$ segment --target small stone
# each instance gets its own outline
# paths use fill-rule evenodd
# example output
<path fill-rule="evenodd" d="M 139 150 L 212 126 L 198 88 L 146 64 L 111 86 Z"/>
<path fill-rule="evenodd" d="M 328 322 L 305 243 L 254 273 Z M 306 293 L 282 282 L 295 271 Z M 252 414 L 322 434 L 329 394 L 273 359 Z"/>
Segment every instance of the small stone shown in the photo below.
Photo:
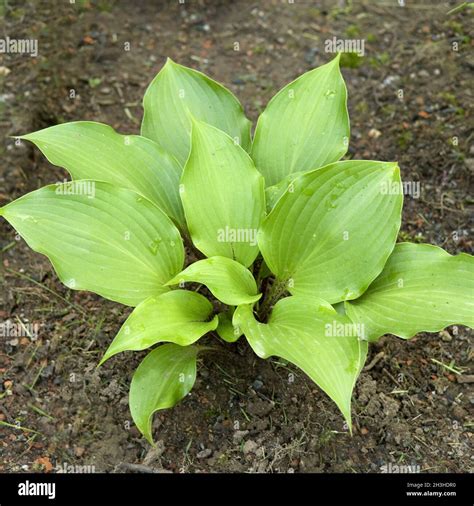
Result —
<path fill-rule="evenodd" d="M 389 86 L 398 82 L 400 78 L 400 76 L 396 75 L 388 75 L 383 81 L 383 83 L 384 87 Z"/>
<path fill-rule="evenodd" d="M 378 130 L 374 128 L 373 128 L 369 131 L 368 135 L 371 139 L 372 138 L 376 139 L 381 136 L 381 132 Z"/>
<path fill-rule="evenodd" d="M 74 447 L 74 452 L 77 457 L 82 457 L 85 451 L 85 448 L 81 447 Z"/>
<path fill-rule="evenodd" d="M 212 454 L 212 450 L 207 448 L 208 449 L 200 450 L 202 451 L 198 452 L 197 457 L 199 459 L 204 459 L 209 458 Z"/>
<path fill-rule="evenodd" d="M 462 420 L 467 419 L 468 415 L 467 411 L 465 409 L 458 405 L 454 405 L 452 409 L 453 416 L 457 419 L 461 421 L 464 421 Z"/>
<path fill-rule="evenodd" d="M 319 49 L 316 47 L 312 47 L 305 52 L 304 57 L 305 62 L 311 65 L 312 63 L 313 65 L 317 52 L 318 54 Z"/>
<path fill-rule="evenodd" d="M 266 461 L 263 461 L 259 463 L 257 467 L 257 473 L 265 473 L 267 470 L 267 465 Z"/>
<path fill-rule="evenodd" d="M 474 171 L 474 158 L 468 158 L 466 159 L 465 160 L 465 164 L 467 168 L 471 171 Z"/>
<path fill-rule="evenodd" d="M 254 390 L 260 390 L 262 388 L 264 384 L 261 380 L 257 379 L 253 382 L 252 386 Z"/>
<path fill-rule="evenodd" d="M 248 430 L 238 430 L 233 434 L 233 438 L 236 443 L 240 443 L 243 439 L 249 432 Z"/>
<path fill-rule="evenodd" d="M 143 460 L 143 465 L 148 466 L 150 466 L 156 462 L 159 462 L 160 458 L 164 452 L 165 450 L 165 446 L 163 440 L 159 440 L 156 442 L 156 446 L 151 448 L 147 453 Z"/>
<path fill-rule="evenodd" d="M 249 440 L 244 443 L 243 450 L 244 455 L 246 455 L 250 453 L 255 453 L 258 447 L 257 443 L 256 442 L 252 440 Z"/>
<path fill-rule="evenodd" d="M 265 417 L 273 410 L 274 406 L 274 402 L 263 401 L 258 399 L 257 401 L 248 403 L 247 409 L 248 413 L 254 416 Z"/>
<path fill-rule="evenodd" d="M 457 376 L 457 382 L 460 383 L 474 383 L 474 375 L 469 375 L 463 374 Z M 471 403 L 474 403 L 474 396 L 471 400 Z"/>
<path fill-rule="evenodd" d="M 440 335 L 441 339 L 446 342 L 451 342 L 453 338 L 452 337 L 449 333 L 448 331 L 444 330 L 442 331 L 441 331 L 439 335 Z"/>

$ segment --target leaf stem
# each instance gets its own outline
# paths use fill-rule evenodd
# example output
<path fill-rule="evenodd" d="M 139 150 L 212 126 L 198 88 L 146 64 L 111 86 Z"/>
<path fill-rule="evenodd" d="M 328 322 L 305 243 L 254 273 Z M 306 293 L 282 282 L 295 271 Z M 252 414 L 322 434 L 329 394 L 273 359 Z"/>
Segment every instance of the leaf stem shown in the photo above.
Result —
<path fill-rule="evenodd" d="M 260 306 L 258 312 L 260 321 L 265 321 L 269 313 L 273 307 L 276 303 L 287 290 L 287 280 L 282 281 L 275 279 L 273 283 L 265 294 L 263 302 Z"/>

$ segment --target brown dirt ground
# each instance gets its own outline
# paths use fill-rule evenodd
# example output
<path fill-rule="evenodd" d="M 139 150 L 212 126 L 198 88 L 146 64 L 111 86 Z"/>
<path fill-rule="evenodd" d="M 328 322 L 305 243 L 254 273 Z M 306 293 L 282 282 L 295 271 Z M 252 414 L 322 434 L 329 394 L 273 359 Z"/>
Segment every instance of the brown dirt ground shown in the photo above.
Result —
<path fill-rule="evenodd" d="M 107 1 L 66 3 L 1 1 L 3 36 L 39 39 L 39 56 L 0 55 L 0 129 L 2 162 L 0 168 L 0 199 L 3 204 L 43 185 L 64 179 L 66 172 L 50 165 L 38 151 L 25 144 L 16 146 L 11 136 L 67 121 L 88 119 L 108 123 L 123 133 L 138 133 L 142 113 L 140 97 L 167 57 L 210 74 L 238 95 L 253 122 L 271 96 L 283 85 L 305 71 L 328 60 L 323 41 L 328 38 L 365 38 L 365 57 L 344 59 L 352 127 L 350 157 L 399 161 L 406 181 L 421 181 L 421 198 L 406 198 L 401 239 L 435 243 L 452 252 L 472 252 L 470 180 L 474 159 L 472 112 L 473 29 L 467 12 L 447 13 L 454 3 L 420 1 L 402 8 L 395 2 L 334 2 L 284 1 L 147 2 Z M 430 335 L 422 334 L 408 342 L 387 335 L 372 347 L 368 361 L 379 359 L 361 375 L 353 398 L 354 436 L 348 435 L 336 406 L 298 370 L 278 360 L 259 360 L 244 342 L 222 346 L 222 352 L 202 358 L 194 391 L 176 408 L 156 414 L 154 425 L 158 446 L 152 451 L 131 423 L 126 399 L 131 375 L 143 354 L 122 354 L 98 370 L 94 367 L 130 310 L 88 293 L 70 291 L 59 283 L 46 258 L 30 251 L 3 219 L 0 225 L 2 295 L 0 319 L 40 323 L 41 331 L 38 340 L 3 338 L 0 343 L 0 471 L 48 471 L 56 465 L 94 465 L 96 471 L 133 471 L 139 465 L 157 470 L 202 472 L 225 471 L 293 472 L 379 472 L 382 464 L 417 464 L 424 472 L 465 472 L 472 469 L 472 390 L 465 380 L 473 369 L 469 330 L 461 327 Z M 432 360 L 456 366 L 462 374 L 455 374 Z M 69 99 L 70 89 L 76 90 L 77 98 Z"/>

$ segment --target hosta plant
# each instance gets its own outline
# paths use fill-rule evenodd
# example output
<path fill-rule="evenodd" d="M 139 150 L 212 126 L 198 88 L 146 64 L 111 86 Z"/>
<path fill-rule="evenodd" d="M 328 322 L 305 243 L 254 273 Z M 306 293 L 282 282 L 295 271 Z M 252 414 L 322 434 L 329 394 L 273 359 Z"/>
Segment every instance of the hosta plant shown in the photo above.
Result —
<path fill-rule="evenodd" d="M 232 343 L 243 336 L 261 359 L 276 356 L 299 367 L 335 402 L 351 429 L 351 392 L 367 357 L 369 343 L 388 333 L 407 339 L 422 331 L 436 332 L 451 324 L 473 325 L 473 258 L 466 254 L 452 256 L 435 245 L 398 243 L 403 194 L 397 162 L 340 160 L 348 150 L 349 131 L 346 88 L 336 59 L 304 74 L 277 93 L 260 116 L 252 138 L 251 125 L 236 97 L 221 85 L 201 73 L 168 60 L 146 91 L 141 135 L 121 135 L 105 124 L 85 121 L 58 125 L 20 137 L 34 143 L 52 163 L 67 169 L 73 180 L 44 187 L 5 205 L 0 211 L 34 251 L 47 255 L 62 282 L 71 289 L 92 291 L 106 298 L 134 308 L 105 353 L 101 363 L 119 353 L 153 348 L 140 364 L 131 379 L 130 406 L 133 421 L 151 443 L 153 412 L 171 407 L 189 393 L 195 381 L 198 355 L 215 347 L 211 338 L 196 344 L 206 333 Z"/>

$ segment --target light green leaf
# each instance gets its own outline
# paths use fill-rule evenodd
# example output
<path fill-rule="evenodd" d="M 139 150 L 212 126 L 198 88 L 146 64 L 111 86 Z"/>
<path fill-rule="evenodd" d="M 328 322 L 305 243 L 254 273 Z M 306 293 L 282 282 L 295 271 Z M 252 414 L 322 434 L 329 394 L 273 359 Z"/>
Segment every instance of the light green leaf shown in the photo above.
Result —
<path fill-rule="evenodd" d="M 356 298 L 362 294 L 381 271 L 395 244 L 401 220 L 402 197 L 399 170 L 395 163 L 368 161 L 345 161 L 332 164 L 305 174 L 292 181 L 293 191 L 287 191 L 278 201 L 273 210 L 263 223 L 258 238 L 260 248 L 267 265 L 281 283 L 287 283 L 287 288 L 293 295 L 318 296 L 331 303 Z"/>
<path fill-rule="evenodd" d="M 267 324 L 259 323 L 255 318 L 250 304 L 239 306 L 235 311 L 233 323 L 242 330 L 254 351 L 260 357 L 278 356 L 298 366 L 336 403 L 351 429 L 351 398 L 354 385 L 366 359 L 367 351 L 367 342 L 358 338 L 358 328 L 346 317 L 339 314 L 326 302 L 315 298 L 287 297 L 277 302 Z"/>
<path fill-rule="evenodd" d="M 149 297 L 134 309 L 123 325 L 101 360 L 100 365 L 117 353 L 128 350 L 139 351 L 147 348 L 159 342 L 170 342 L 183 346 L 192 344 L 209 331 L 216 330 L 218 323 L 217 314 L 212 320 L 208 321 L 213 309 L 212 304 L 203 296 L 197 293 L 183 290 L 174 290 L 157 296 Z"/>
<path fill-rule="evenodd" d="M 106 298 L 132 306 L 137 305 L 149 296 L 161 294 L 169 289 L 163 284 L 181 270 L 184 262 L 184 248 L 178 231 L 172 222 L 155 204 L 133 191 L 102 182 L 82 180 L 47 186 L 24 196 L 1 208 L 0 212 L 18 232 L 32 249 L 48 257 L 62 282 L 71 289 L 92 291 Z"/>
<path fill-rule="evenodd" d="M 439 247 L 426 244 L 401 243 L 396 245 L 382 272 L 361 297 L 345 304 L 347 314 L 352 320 L 365 326 L 367 337 L 372 340 L 389 333 L 407 339 L 420 332 L 437 332 L 449 325 L 459 324 L 474 328 L 474 256 L 462 253 L 454 257 Z"/>
<path fill-rule="evenodd" d="M 283 179 L 278 183 L 272 186 L 267 187 L 265 190 L 266 205 L 267 213 L 271 212 L 276 203 L 279 199 L 287 190 L 291 192 L 293 187 L 292 183 L 296 179 L 305 172 L 294 172 Z"/>
<path fill-rule="evenodd" d="M 148 441 L 153 445 L 152 428 L 152 416 L 158 410 L 169 408 L 174 406 L 190 392 L 196 380 L 196 364 L 197 354 L 202 348 L 195 346 L 182 347 L 175 344 L 164 344 L 149 353 L 137 368 L 133 376 L 130 388 L 129 399 L 130 411 L 135 424 Z"/>
<path fill-rule="evenodd" d="M 52 164 L 65 168 L 74 179 L 90 179 L 107 182 L 137 191 L 157 205 L 181 227 L 182 231 L 186 229 L 182 206 L 179 196 L 179 181 L 182 169 L 176 159 L 164 151 L 159 145 L 147 138 L 135 135 L 122 135 L 117 133 L 108 125 L 87 121 L 61 124 L 19 137 L 34 142 Z"/>
<path fill-rule="evenodd" d="M 247 267 L 253 262 L 259 252 L 256 239 L 257 231 L 265 212 L 263 178 L 255 168 L 248 154 L 225 133 L 205 123 L 194 121 L 192 132 L 192 148 L 182 176 L 181 195 L 189 231 L 195 246 L 207 256 L 225 256 L 236 260 Z"/>
<path fill-rule="evenodd" d="M 257 294 L 257 288 L 255 280 L 251 272 L 239 263 L 225 257 L 219 257 L 217 256 L 195 262 L 178 274 L 166 284 L 171 285 L 182 284 L 186 282 L 194 282 L 204 284 L 216 298 L 225 304 L 235 306 L 241 304 L 252 303 L 260 299 L 261 294 Z"/>
<path fill-rule="evenodd" d="M 234 309 L 228 311 L 222 312 L 218 314 L 219 323 L 217 329 L 217 333 L 223 340 L 227 342 L 232 343 L 238 340 L 242 334 L 238 328 L 233 326 L 232 320 Z"/>
<path fill-rule="evenodd" d="M 245 116 L 242 107 L 237 99 L 229 90 L 200 72 L 175 63 L 170 58 L 148 87 L 143 100 L 144 114 L 141 131 L 142 135 L 157 142 L 176 157 L 183 166 L 188 158 L 190 145 L 191 115 L 196 118 L 212 125 L 227 133 L 247 151 L 250 145 L 250 123 Z"/>
<path fill-rule="evenodd" d="M 339 55 L 330 62 L 304 74 L 286 86 L 273 97 L 258 120 L 252 147 L 251 154 L 259 171 L 264 175 L 266 186 L 273 186 L 293 172 L 304 172 L 338 161 L 348 150 L 349 130 L 349 119 L 347 109 L 347 93 L 343 78 L 339 69 Z"/>

